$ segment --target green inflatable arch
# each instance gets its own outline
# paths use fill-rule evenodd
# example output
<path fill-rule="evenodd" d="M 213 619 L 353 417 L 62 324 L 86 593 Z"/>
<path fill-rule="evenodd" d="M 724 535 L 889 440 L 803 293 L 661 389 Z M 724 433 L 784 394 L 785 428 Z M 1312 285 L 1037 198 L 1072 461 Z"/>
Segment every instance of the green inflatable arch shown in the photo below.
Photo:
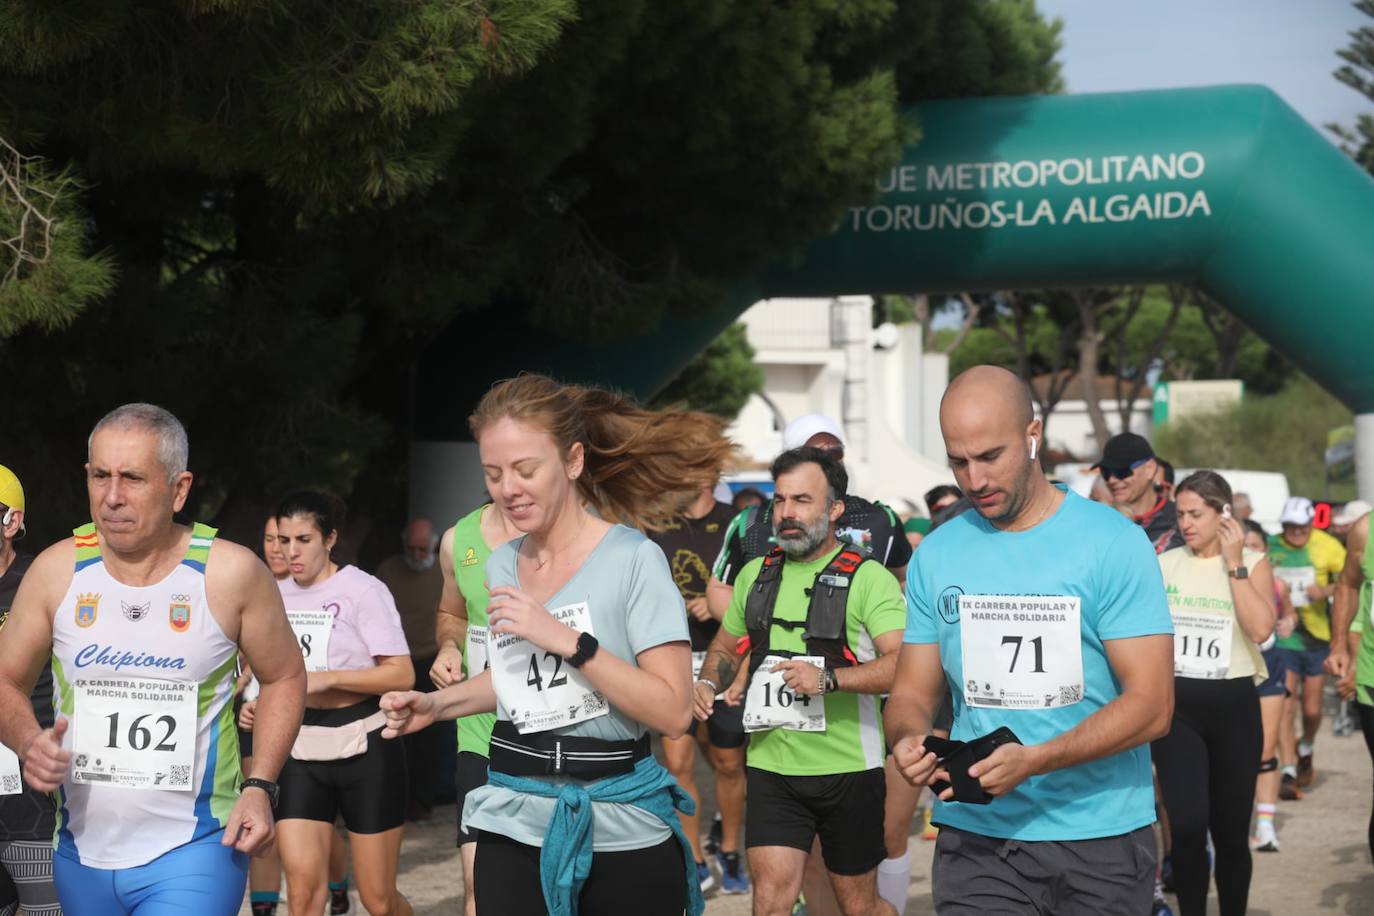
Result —
<path fill-rule="evenodd" d="M 670 318 L 648 336 L 605 348 L 571 348 L 550 340 L 540 367 L 566 377 L 598 380 L 651 394 L 754 300 L 772 296 L 817 296 L 867 292 L 980 290 L 1174 281 L 1199 285 L 1357 413 L 1357 465 L 1362 496 L 1374 496 L 1374 255 L 1374 181 L 1270 90 L 1257 85 L 1197 89 L 936 102 L 918 108 L 923 139 L 890 174 L 878 178 L 880 196 L 873 205 L 849 209 L 832 234 L 811 244 L 794 263 L 778 266 L 740 288 L 736 299 L 716 313 L 691 321 Z M 451 421 L 432 426 L 433 438 L 461 438 Z"/>

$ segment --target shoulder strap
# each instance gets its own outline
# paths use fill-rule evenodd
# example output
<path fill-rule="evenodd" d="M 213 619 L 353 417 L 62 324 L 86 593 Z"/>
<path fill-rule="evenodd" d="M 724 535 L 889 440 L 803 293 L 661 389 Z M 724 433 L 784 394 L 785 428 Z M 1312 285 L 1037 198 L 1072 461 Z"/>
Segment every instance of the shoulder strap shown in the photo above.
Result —
<path fill-rule="evenodd" d="M 75 570 L 79 571 L 101 560 L 99 541 L 94 522 L 89 522 L 73 530 L 76 552 Z"/>
<path fill-rule="evenodd" d="M 217 534 L 217 529 L 197 522 L 193 524 L 191 537 L 183 564 L 203 574 L 208 560 L 210 550 L 213 540 Z"/>

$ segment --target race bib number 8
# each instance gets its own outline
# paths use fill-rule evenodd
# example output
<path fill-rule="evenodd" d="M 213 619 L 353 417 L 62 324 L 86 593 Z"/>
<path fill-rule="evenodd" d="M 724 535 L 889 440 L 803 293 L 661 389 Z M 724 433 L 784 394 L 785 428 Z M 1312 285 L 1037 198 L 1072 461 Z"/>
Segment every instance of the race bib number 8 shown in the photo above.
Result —
<path fill-rule="evenodd" d="M 22 780 L 19 760 L 16 754 L 6 746 L 0 744 L 0 796 L 21 794 L 22 790 Z"/>
<path fill-rule="evenodd" d="M 489 633 L 487 647 L 494 688 L 501 706 L 520 733 L 541 732 L 604 716 L 609 712 L 609 705 L 603 695 L 592 687 L 583 674 L 567 664 L 563 657 L 536 647 L 523 638 L 508 633 Z M 549 610 L 556 619 L 574 629 L 593 635 L 589 605 L 583 602 Z"/>
<path fill-rule="evenodd" d="M 490 667 L 487 650 L 488 634 L 488 628 L 484 626 L 468 625 L 464 656 L 467 678 L 475 677 Z"/>
<path fill-rule="evenodd" d="M 1082 701 L 1084 690 L 1080 620 L 1080 598 L 1067 596 L 962 595 L 959 599 L 960 626 L 965 702 L 972 707 L 1027 709 L 1068 706 Z"/>
<path fill-rule="evenodd" d="M 111 678 L 74 682 L 73 753 L 72 771 L 74 782 L 128 788 L 179 791 L 191 790 L 197 738 L 197 684 L 137 678 Z"/>
<path fill-rule="evenodd" d="M 1183 614 L 1175 612 L 1172 617 L 1175 629 L 1174 644 L 1174 671 L 1177 676 L 1198 679 L 1223 679 L 1227 676 L 1232 655 L 1233 624 L 1230 618 L 1213 615 Z"/>
<path fill-rule="evenodd" d="M 287 610 L 287 616 L 300 648 L 307 673 L 328 670 L 328 653 L 334 622 L 334 614 L 324 610 Z"/>
<path fill-rule="evenodd" d="M 795 693 L 785 683 L 782 671 L 769 670 L 777 663 L 790 660 L 784 656 L 767 655 L 750 680 L 745 702 L 743 721 L 746 732 L 752 732 L 779 728 L 808 732 L 826 731 L 824 697 Z M 790 659 L 824 668 L 824 658 L 797 656 Z"/>

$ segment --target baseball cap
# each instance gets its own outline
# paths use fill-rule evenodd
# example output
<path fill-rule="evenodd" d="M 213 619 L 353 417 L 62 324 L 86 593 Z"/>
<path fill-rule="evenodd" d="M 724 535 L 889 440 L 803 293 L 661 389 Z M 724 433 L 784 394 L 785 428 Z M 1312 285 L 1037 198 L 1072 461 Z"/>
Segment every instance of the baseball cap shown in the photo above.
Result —
<path fill-rule="evenodd" d="M 0 504 L 21 511 L 25 510 L 25 501 L 23 488 L 17 476 L 5 466 L 0 465 Z"/>
<path fill-rule="evenodd" d="M 1309 498 L 1298 496 L 1286 499 L 1279 517 L 1280 525 L 1306 526 L 1312 523 L 1315 512 L 1313 503 Z"/>
<path fill-rule="evenodd" d="M 1374 506 L 1364 500 L 1356 499 L 1346 503 L 1332 516 L 1332 524 L 1343 526 L 1352 525 L 1365 515 L 1374 510 Z"/>
<path fill-rule="evenodd" d="M 1104 467 L 1119 469 L 1130 468 L 1138 462 L 1154 458 L 1155 455 L 1149 442 L 1142 436 L 1129 432 L 1124 432 L 1110 438 L 1104 447 L 1101 460 L 1092 466 L 1094 469 Z"/>
<path fill-rule="evenodd" d="M 809 439 L 818 434 L 824 433 L 833 436 L 844 446 L 845 440 L 841 428 L 835 421 L 825 415 L 813 413 L 801 416 L 789 423 L 783 433 L 783 446 L 786 451 L 804 446 Z"/>

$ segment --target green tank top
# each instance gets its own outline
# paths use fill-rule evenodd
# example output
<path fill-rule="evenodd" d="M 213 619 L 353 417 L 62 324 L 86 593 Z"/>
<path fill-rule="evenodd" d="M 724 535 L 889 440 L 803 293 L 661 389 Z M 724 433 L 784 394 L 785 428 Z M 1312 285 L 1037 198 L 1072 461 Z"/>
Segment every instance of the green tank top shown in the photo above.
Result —
<path fill-rule="evenodd" d="M 481 530 L 481 517 L 491 504 L 486 504 L 463 517 L 455 526 L 453 542 L 453 565 L 457 586 L 466 604 L 469 626 L 487 628 L 489 596 L 487 589 L 485 565 L 491 551 L 483 538 Z M 495 713 L 483 713 L 460 718 L 458 722 L 458 745 L 460 752 L 471 752 L 489 758 L 490 739 L 496 718 Z M 466 645 L 464 648 L 464 676 L 474 673 L 467 671 Z"/>
<path fill-rule="evenodd" d="M 1360 638 L 1356 661 L 1357 700 L 1366 705 L 1374 706 L 1374 626 L 1371 622 L 1371 597 L 1374 592 L 1374 536 L 1369 536 L 1361 560 L 1361 565 L 1364 581 L 1360 591 L 1358 607 L 1351 633 L 1360 633 Z"/>

